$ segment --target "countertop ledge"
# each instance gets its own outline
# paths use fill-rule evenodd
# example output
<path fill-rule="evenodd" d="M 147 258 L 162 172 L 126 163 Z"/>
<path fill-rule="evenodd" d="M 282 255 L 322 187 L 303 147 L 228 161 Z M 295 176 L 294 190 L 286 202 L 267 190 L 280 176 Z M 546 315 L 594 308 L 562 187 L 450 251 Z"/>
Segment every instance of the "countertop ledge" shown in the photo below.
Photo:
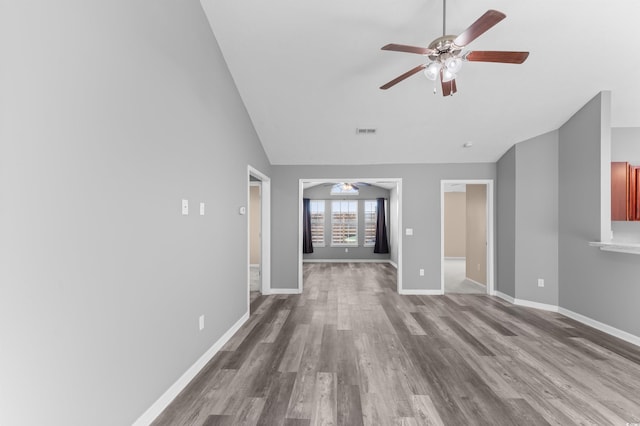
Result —
<path fill-rule="evenodd" d="M 640 243 L 615 242 L 589 242 L 589 246 L 596 247 L 603 251 L 616 252 L 631 254 L 635 254 L 640 255 Z"/>

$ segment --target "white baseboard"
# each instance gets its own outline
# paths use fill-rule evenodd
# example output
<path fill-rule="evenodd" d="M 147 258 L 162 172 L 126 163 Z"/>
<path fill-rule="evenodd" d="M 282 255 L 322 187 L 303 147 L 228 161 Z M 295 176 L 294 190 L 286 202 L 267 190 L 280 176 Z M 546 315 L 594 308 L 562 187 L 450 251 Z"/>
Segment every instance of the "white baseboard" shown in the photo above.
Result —
<path fill-rule="evenodd" d="M 514 298 L 504 293 L 495 290 L 494 295 L 514 305 L 528 307 L 543 310 L 554 312 L 558 312 L 558 307 L 554 305 L 545 304 L 537 302 L 521 299 Z"/>
<path fill-rule="evenodd" d="M 216 341 L 188 370 L 150 407 L 133 423 L 133 426 L 142 426 L 150 425 L 177 396 L 190 382 L 239 329 L 249 318 L 250 314 L 247 311 L 243 316 Z"/>
<path fill-rule="evenodd" d="M 471 283 L 481 287 L 484 289 L 488 288 L 487 287 L 486 285 L 476 281 L 467 277 L 465 277 L 465 280 L 469 281 Z"/>
<path fill-rule="evenodd" d="M 554 312 L 558 312 L 559 309 L 558 306 L 546 304 L 520 299 L 515 299 L 515 304 L 521 306 L 533 308 L 543 310 Z"/>
<path fill-rule="evenodd" d="M 268 293 L 265 293 L 265 295 L 278 295 L 297 294 L 301 294 L 301 293 L 300 289 L 293 289 L 275 288 L 271 288 Z"/>
<path fill-rule="evenodd" d="M 442 295 L 444 294 L 442 290 L 440 289 L 433 290 L 419 289 L 401 289 L 399 292 L 400 295 Z"/>
<path fill-rule="evenodd" d="M 557 312 L 563 315 L 608 334 L 638 346 L 640 346 L 640 337 L 608 325 L 562 307 L 534 302 L 521 299 L 516 299 L 503 293 L 496 291 L 494 295 L 503 299 L 510 303 L 521 306 L 529 307 L 553 312 Z"/>
<path fill-rule="evenodd" d="M 493 295 L 498 297 L 512 304 L 515 304 L 515 298 L 511 297 L 511 296 L 506 294 L 499 291 L 494 291 Z"/>
<path fill-rule="evenodd" d="M 640 346 L 640 337 L 600 322 L 567 309 L 560 307 L 558 310 L 559 313 L 575 320 L 589 326 L 638 346 Z"/>
<path fill-rule="evenodd" d="M 390 259 L 304 259 L 303 262 L 306 263 L 391 263 Z"/>
<path fill-rule="evenodd" d="M 397 263 L 392 261 L 393 260 L 389 260 L 388 263 L 391 264 L 394 268 L 398 269 L 398 267 Z"/>

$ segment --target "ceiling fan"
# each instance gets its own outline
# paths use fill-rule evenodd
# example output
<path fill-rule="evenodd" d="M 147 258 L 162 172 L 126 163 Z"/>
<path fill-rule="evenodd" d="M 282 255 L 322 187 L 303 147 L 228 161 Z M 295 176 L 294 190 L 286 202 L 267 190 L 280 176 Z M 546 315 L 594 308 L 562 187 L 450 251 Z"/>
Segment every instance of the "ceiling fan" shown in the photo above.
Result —
<path fill-rule="evenodd" d="M 494 10 L 489 10 L 478 19 L 460 35 L 446 35 L 446 0 L 443 0 L 443 36 L 436 39 L 430 43 L 428 47 L 420 47 L 397 44 L 388 44 L 380 49 L 385 50 L 418 54 L 428 57 L 429 61 L 414 68 L 399 76 L 380 87 L 380 89 L 386 90 L 409 77 L 423 70 L 426 77 L 434 82 L 439 77 L 441 83 L 443 96 L 450 96 L 457 92 L 456 82 L 455 78 L 465 61 L 478 62 L 488 62 L 522 64 L 527 58 L 530 52 L 502 51 L 462 51 L 466 46 L 506 17 L 504 13 Z"/>

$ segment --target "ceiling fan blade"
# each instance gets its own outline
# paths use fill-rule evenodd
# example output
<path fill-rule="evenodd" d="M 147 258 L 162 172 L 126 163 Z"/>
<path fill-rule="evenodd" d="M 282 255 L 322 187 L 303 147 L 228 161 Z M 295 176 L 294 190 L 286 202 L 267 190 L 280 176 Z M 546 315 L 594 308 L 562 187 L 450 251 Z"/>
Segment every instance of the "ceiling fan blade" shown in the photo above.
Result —
<path fill-rule="evenodd" d="M 517 64 L 523 63 L 529 57 L 529 52 L 498 51 L 471 51 L 466 55 L 465 59 L 469 61 L 486 62 L 508 63 Z"/>
<path fill-rule="evenodd" d="M 446 82 L 442 79 L 444 79 L 443 71 L 441 68 L 440 72 L 440 76 L 442 91 L 443 96 L 450 96 L 451 94 L 456 92 L 455 83 L 455 79 Z"/>
<path fill-rule="evenodd" d="M 479 18 L 468 28 L 461 34 L 457 36 L 453 43 L 459 47 L 464 47 L 491 28 L 506 17 L 504 13 L 494 10 L 489 10 Z"/>
<path fill-rule="evenodd" d="M 397 77 L 380 87 L 380 89 L 384 90 L 388 89 L 393 86 L 407 78 L 426 68 L 426 64 L 422 64 L 418 66 Z"/>
<path fill-rule="evenodd" d="M 421 47 L 412 46 L 406 45 L 396 44 L 390 43 L 392 44 L 388 44 L 381 48 L 381 50 L 397 51 L 400 52 L 413 53 L 423 55 L 428 55 L 436 52 L 432 49 Z"/>

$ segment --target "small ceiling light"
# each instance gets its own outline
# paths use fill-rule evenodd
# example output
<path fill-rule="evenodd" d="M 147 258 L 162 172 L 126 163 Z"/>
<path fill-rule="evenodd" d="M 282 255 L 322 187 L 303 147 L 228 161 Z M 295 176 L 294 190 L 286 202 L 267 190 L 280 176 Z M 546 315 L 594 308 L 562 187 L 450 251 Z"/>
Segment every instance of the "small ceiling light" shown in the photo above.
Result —
<path fill-rule="evenodd" d="M 467 142 L 463 144 L 463 147 L 466 148 L 471 148 L 473 146 L 473 142 Z"/>
<path fill-rule="evenodd" d="M 424 73 L 426 77 L 430 80 L 435 81 L 439 74 L 440 68 L 441 68 L 441 64 L 436 62 L 432 62 L 425 68 Z"/>
<path fill-rule="evenodd" d="M 447 58 L 445 62 L 445 66 L 447 70 L 454 74 L 458 73 L 462 67 L 462 65 L 463 61 L 458 57 L 449 57 L 451 58 Z"/>
<path fill-rule="evenodd" d="M 442 82 L 448 82 L 455 79 L 456 77 L 455 73 L 454 73 L 450 71 L 446 68 L 443 69 Z"/>

